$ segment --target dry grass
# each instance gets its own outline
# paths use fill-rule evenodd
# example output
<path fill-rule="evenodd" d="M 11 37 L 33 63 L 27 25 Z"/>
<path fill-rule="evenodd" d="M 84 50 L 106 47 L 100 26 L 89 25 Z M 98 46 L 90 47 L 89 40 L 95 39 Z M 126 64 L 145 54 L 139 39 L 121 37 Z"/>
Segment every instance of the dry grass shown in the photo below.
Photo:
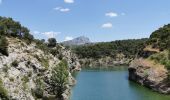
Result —
<path fill-rule="evenodd" d="M 140 58 L 141 59 L 137 59 L 132 62 L 132 65 L 135 66 L 141 66 L 150 68 L 151 67 L 164 67 L 164 65 L 162 65 L 158 63 L 157 63 L 154 61 L 148 59 L 144 59 Z"/>
<path fill-rule="evenodd" d="M 157 82 L 163 81 L 166 77 L 167 79 L 167 71 L 165 67 L 164 66 L 164 65 L 157 63 L 154 61 L 148 59 L 144 59 L 140 58 L 142 59 L 137 59 L 133 61 L 131 65 L 132 67 L 136 67 L 137 71 L 138 74 L 142 76 L 146 76 L 147 75 L 149 80 Z"/>

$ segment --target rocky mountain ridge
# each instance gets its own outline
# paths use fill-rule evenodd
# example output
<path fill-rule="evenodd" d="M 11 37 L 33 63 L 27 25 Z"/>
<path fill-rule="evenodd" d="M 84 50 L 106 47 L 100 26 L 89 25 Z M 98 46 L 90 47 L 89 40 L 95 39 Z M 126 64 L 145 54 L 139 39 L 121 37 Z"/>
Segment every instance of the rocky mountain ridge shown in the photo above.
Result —
<path fill-rule="evenodd" d="M 71 40 L 62 42 L 63 45 L 67 46 L 71 46 L 82 45 L 86 44 L 91 43 L 90 39 L 89 38 L 84 36 L 80 36 L 80 37 L 75 38 Z"/>

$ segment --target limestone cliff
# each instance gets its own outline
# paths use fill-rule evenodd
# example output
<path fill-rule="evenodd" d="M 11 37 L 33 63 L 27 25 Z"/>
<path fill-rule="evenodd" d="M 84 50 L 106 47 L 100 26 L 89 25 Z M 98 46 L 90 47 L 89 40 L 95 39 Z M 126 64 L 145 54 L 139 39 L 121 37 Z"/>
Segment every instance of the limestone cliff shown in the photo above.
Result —
<path fill-rule="evenodd" d="M 166 94 L 169 94 L 170 92 L 170 85 L 168 81 L 168 72 L 166 68 L 162 65 L 146 59 L 137 59 L 133 61 L 132 61 L 130 66 L 129 67 L 129 79 L 136 82 L 140 83 L 140 84 L 150 88 L 155 91 Z"/>
<path fill-rule="evenodd" d="M 110 67 L 122 65 L 130 65 L 128 64 L 132 61 L 131 60 L 130 58 L 124 58 L 126 57 L 122 54 L 117 54 L 115 58 L 111 57 L 108 56 L 94 59 L 95 58 L 89 58 L 79 59 L 81 65 L 84 67 L 98 68 L 99 67 L 105 68 Z"/>
<path fill-rule="evenodd" d="M 15 38 L 9 38 L 7 39 L 9 43 L 8 48 L 9 56 L 5 56 L 0 54 L 0 88 L 1 90 L 0 95 L 1 99 L 20 100 L 35 100 L 36 98 L 34 94 L 34 92 L 39 85 L 40 87 L 40 84 L 44 84 L 41 86 L 43 87 L 42 98 L 54 98 L 54 100 L 56 100 L 56 98 L 52 92 L 51 93 L 51 88 L 54 88 L 50 86 L 50 79 L 53 67 L 57 65 L 61 60 L 56 56 L 54 56 L 51 54 L 47 54 L 43 51 L 37 48 L 37 46 L 34 42 L 30 44 L 29 45 L 22 41 L 22 40 Z M 71 51 L 66 49 L 66 48 L 59 45 L 59 47 L 60 47 L 58 51 L 63 55 L 63 59 L 65 59 L 68 63 L 69 67 L 68 71 L 69 71 L 81 68 L 77 58 L 76 57 Z M 63 92 L 63 96 L 65 100 L 68 100 L 69 90 L 71 84 L 72 86 L 75 82 L 74 78 L 69 73 L 69 79 L 68 77 L 69 82 L 66 86 L 66 89 L 64 94 Z"/>

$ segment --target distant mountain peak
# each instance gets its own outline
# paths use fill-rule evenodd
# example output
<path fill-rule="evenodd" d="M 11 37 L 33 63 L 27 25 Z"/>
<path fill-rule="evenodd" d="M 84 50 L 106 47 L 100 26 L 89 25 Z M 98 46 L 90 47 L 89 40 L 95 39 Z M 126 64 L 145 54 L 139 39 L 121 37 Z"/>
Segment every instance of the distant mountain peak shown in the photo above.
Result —
<path fill-rule="evenodd" d="M 83 45 L 89 43 L 91 43 L 89 38 L 84 36 L 80 36 L 71 40 L 62 42 L 62 44 L 67 45 Z"/>

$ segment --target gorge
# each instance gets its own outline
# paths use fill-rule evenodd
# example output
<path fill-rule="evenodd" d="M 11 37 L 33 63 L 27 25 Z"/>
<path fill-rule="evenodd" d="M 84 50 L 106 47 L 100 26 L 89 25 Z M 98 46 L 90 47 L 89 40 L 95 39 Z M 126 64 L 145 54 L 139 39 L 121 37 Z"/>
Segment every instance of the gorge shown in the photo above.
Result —
<path fill-rule="evenodd" d="M 4 17 L 0 17 L 0 98 L 3 100 L 14 100 L 12 99 L 20 100 L 24 99 L 29 100 L 34 100 L 38 99 L 43 100 L 69 100 L 71 97 L 71 100 L 114 100 L 121 99 L 123 95 L 126 99 L 124 100 L 170 100 L 170 86 L 169 76 L 170 62 L 170 24 L 164 26 L 155 31 L 151 34 L 150 38 L 121 40 L 109 42 L 89 43 L 89 39 L 82 39 L 83 40 L 82 44 L 66 47 L 61 43 L 57 43 L 56 38 L 49 38 L 47 41 L 43 40 L 35 39 L 28 29 L 16 21 L 11 18 Z M 74 79 L 73 73 L 79 71 L 80 71 Z M 81 42 L 81 38 L 77 40 Z M 137 83 L 141 84 L 142 86 L 138 85 Z M 156 92 L 162 93 L 160 95 Z"/>

